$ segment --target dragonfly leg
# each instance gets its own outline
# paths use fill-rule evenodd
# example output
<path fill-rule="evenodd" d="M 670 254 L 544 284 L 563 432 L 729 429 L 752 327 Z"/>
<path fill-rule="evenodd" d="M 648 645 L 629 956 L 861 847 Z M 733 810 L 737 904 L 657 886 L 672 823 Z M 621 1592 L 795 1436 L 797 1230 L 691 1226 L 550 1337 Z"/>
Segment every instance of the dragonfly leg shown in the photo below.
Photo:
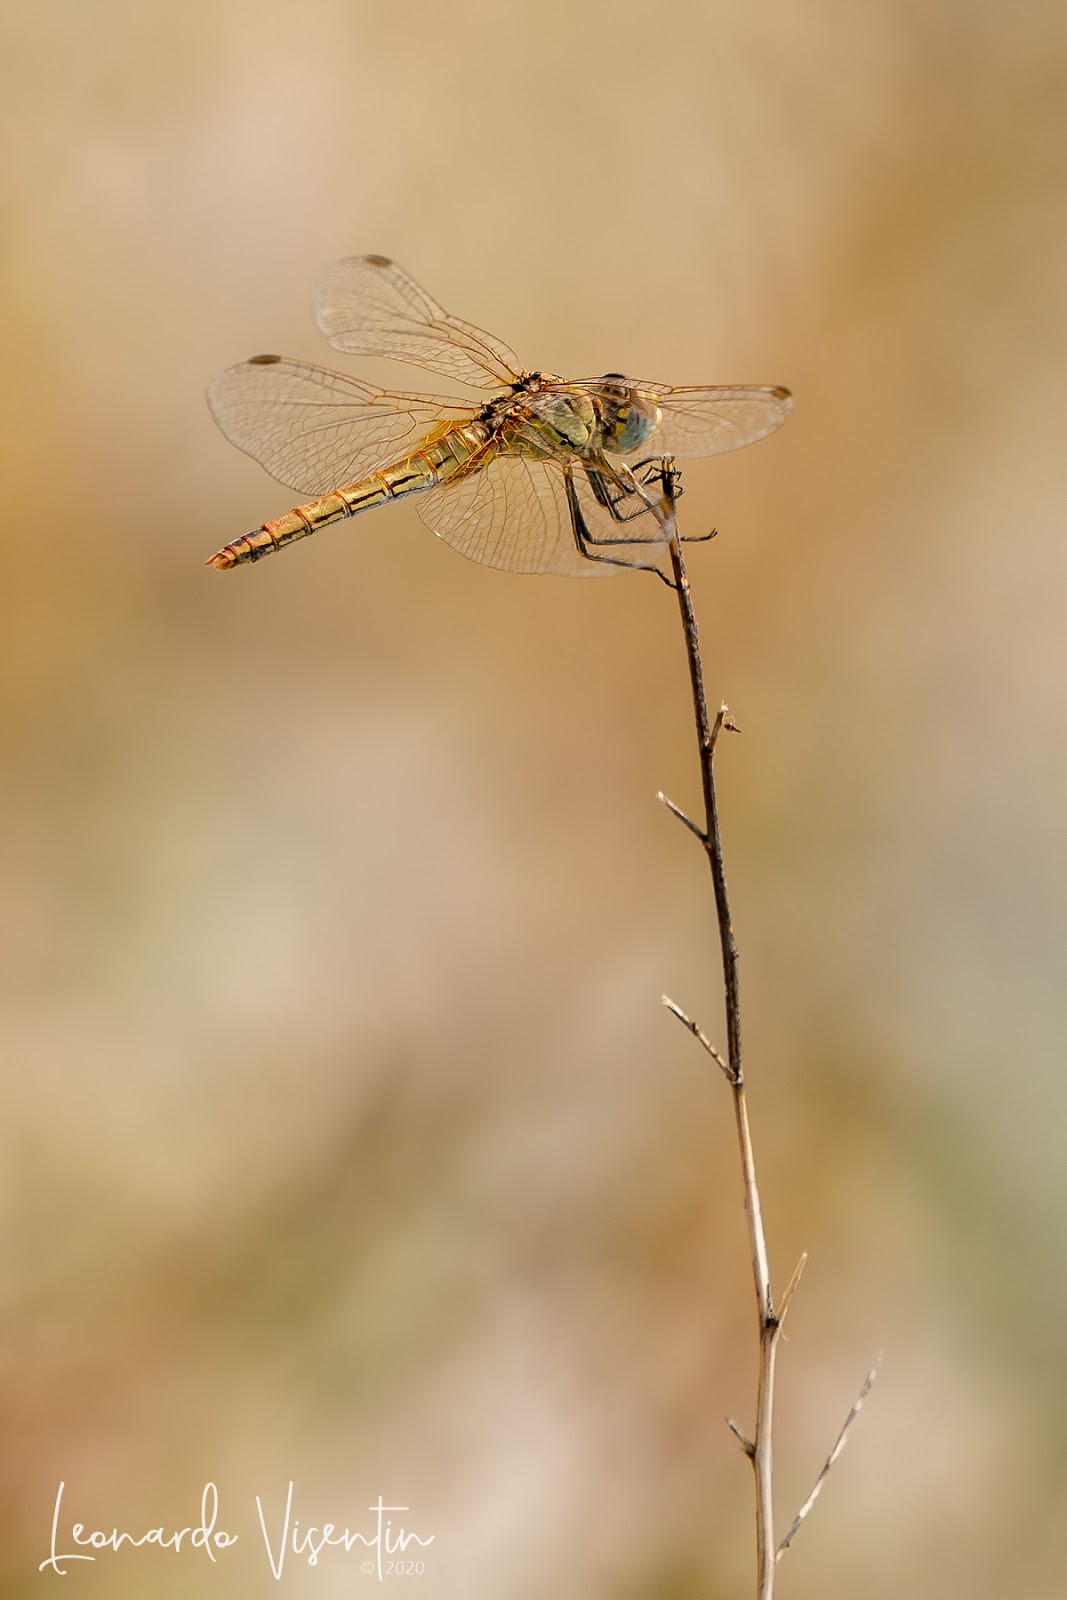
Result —
<path fill-rule="evenodd" d="M 617 469 L 603 458 L 595 462 L 583 462 L 583 468 L 588 482 L 596 499 L 616 523 L 622 524 L 651 513 L 658 521 L 660 515 L 657 507 L 627 468 Z M 596 545 L 627 544 L 645 542 L 628 536 L 613 540 L 589 536 Z M 630 509 L 621 509 L 628 502 Z"/>
<path fill-rule="evenodd" d="M 644 474 L 639 481 L 645 486 L 662 482 L 663 468 L 663 458 L 654 457 L 641 459 L 628 469 L 635 476 L 644 469 Z M 683 495 L 685 491 L 680 481 L 681 474 L 676 467 L 671 467 L 672 494 L 675 501 Z"/>
<path fill-rule="evenodd" d="M 565 474 L 566 493 L 576 545 L 581 555 L 588 560 L 627 570 L 656 570 L 652 568 L 642 568 L 605 554 L 596 553 L 601 547 L 615 545 L 632 545 L 634 541 L 622 538 L 615 540 L 604 540 L 595 538 L 590 531 L 577 496 L 572 472 L 568 469 Z"/>
<path fill-rule="evenodd" d="M 674 580 L 670 578 L 659 568 L 655 566 L 637 569 L 636 570 L 646 571 L 654 575 L 662 581 L 668 588 L 677 594 L 678 586 Z"/>
<path fill-rule="evenodd" d="M 594 464 L 583 463 L 585 474 L 596 499 L 616 522 L 627 522 L 653 509 L 647 498 L 641 494 L 636 482 L 627 483 L 607 462 Z M 636 496 L 640 502 L 628 510 L 619 509 L 627 502 L 632 502 Z"/>
<path fill-rule="evenodd" d="M 661 458 L 647 458 L 634 464 L 632 470 L 635 474 L 643 468 L 645 472 L 641 481 L 646 487 L 662 479 L 663 464 Z M 715 538 L 719 531 L 713 527 L 708 533 L 700 535 L 679 535 L 680 543 L 694 543 L 707 542 Z M 676 502 L 686 491 L 679 481 L 680 475 L 675 467 L 672 471 L 672 497 Z"/>
<path fill-rule="evenodd" d="M 652 514 L 662 526 L 662 512 L 643 490 L 658 480 L 669 493 L 673 504 L 682 491 L 677 485 L 677 474 L 672 465 L 670 471 L 669 490 L 666 475 L 667 467 L 663 458 L 650 458 L 637 464 L 637 468 L 647 467 L 645 475 L 639 482 L 634 471 L 624 464 L 619 472 L 605 464 L 618 488 L 618 495 L 609 505 L 612 514 L 620 521 L 629 521 L 640 515 Z M 652 573 L 672 591 L 677 593 L 678 585 L 655 564 L 637 569 Z M 635 496 L 643 503 L 623 516 L 618 510 L 618 506 L 623 500 Z"/>
<path fill-rule="evenodd" d="M 586 559 L 603 563 L 620 569 L 651 572 L 670 588 L 675 590 L 676 584 L 655 565 L 637 565 L 619 560 L 607 555 L 597 553 L 589 546 L 596 546 L 597 550 L 614 545 L 633 546 L 634 540 L 620 537 L 616 540 L 599 539 L 594 537 L 590 531 L 577 496 L 572 473 L 569 469 L 565 474 L 565 484 L 573 531 L 578 550 Z M 641 513 L 631 513 L 630 517 L 616 518 L 625 521 L 647 511 L 648 507 L 642 506 Z M 608 504 L 597 495 L 600 504 Z"/>

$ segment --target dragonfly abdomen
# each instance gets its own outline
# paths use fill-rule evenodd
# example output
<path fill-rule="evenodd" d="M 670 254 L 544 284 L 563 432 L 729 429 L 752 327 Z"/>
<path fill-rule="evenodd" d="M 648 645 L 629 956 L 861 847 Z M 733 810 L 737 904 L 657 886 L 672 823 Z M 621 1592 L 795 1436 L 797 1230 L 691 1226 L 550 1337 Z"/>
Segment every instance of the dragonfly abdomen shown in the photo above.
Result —
<path fill-rule="evenodd" d="M 264 524 L 216 552 L 206 563 L 222 570 L 259 559 L 334 522 L 350 517 L 387 501 L 432 488 L 457 472 L 483 442 L 476 429 L 454 429 L 410 456 L 350 484 L 341 487 Z"/>

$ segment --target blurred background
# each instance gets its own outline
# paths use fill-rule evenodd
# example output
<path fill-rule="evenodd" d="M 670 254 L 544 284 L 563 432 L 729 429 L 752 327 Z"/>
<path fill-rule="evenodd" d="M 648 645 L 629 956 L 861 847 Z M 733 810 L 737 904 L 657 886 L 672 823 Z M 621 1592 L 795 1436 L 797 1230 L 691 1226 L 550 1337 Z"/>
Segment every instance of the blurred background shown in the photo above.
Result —
<path fill-rule="evenodd" d="M 125 1549 L 71 1574 L 84 1596 L 260 1594 L 270 1582 L 254 1498 L 279 1522 L 290 1478 L 298 1520 L 371 1530 L 379 1493 L 432 1544 L 420 1595 L 691 1600 L 752 1592 L 751 1476 L 722 1417 L 752 1418 L 754 1318 L 728 1093 L 659 1003 L 664 989 L 722 1037 L 711 897 L 701 852 L 655 801 L 659 788 L 695 808 L 699 794 L 682 640 L 668 590 L 640 574 L 589 584 L 482 570 L 431 537 L 410 505 L 380 511 L 225 578 L 203 558 L 295 500 L 220 437 L 202 399 L 215 370 L 264 349 L 343 366 L 313 329 L 309 296 L 324 264 L 364 250 L 394 255 L 450 309 L 501 334 L 529 364 L 577 376 L 614 369 L 671 381 L 787 383 L 797 410 L 773 441 L 685 469 L 684 529 L 721 535 L 689 558 L 712 701 L 726 698 L 745 733 L 725 746 L 719 786 L 740 952 L 751 1104 L 776 1287 L 812 1252 L 780 1362 L 776 1489 L 782 1529 L 809 1488 L 878 1347 L 885 1371 L 780 1579 L 792 1597 L 1058 1593 L 1065 1486 L 1064 1273 L 1064 492 L 1067 28 L 1057 4 L 905 3 L 515 5 L 39 2 L 5 6 L 2 24 L 3 569 L 4 1149 L 3 1561 L 11 1594 L 38 1584 L 59 1480 L 69 1522 L 134 1531 L 195 1523 L 207 1479 L 239 1544 L 220 1561 Z M 290 1556 L 281 1588 L 321 1598 L 370 1581 L 336 1551 L 313 1570 Z M 443 385 L 371 362 L 357 370 L 404 387 Z"/>

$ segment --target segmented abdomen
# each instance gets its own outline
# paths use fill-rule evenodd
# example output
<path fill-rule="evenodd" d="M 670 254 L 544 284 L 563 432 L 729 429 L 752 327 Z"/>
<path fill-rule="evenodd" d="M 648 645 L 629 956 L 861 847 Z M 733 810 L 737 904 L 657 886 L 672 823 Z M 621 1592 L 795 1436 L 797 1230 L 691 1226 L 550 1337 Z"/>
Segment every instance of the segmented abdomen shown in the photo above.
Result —
<path fill-rule="evenodd" d="M 452 429 L 406 458 L 267 522 L 217 551 L 204 563 L 222 570 L 257 560 L 325 526 L 396 498 L 433 488 L 458 472 L 485 443 L 485 429 L 475 424 Z"/>

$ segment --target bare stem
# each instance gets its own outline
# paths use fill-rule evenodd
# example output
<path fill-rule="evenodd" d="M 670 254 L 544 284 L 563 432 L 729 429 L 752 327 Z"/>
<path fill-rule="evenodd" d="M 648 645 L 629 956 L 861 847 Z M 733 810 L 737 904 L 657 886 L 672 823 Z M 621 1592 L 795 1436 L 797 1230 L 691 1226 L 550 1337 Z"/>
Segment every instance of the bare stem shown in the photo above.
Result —
<path fill-rule="evenodd" d="M 674 583 L 659 573 L 677 594 L 687 657 L 698 743 L 705 817 L 703 829 L 661 792 L 659 799 L 701 844 L 709 863 L 714 893 L 724 983 L 727 1053 L 725 1060 L 697 1023 L 665 995 L 662 1001 L 719 1066 L 732 1094 L 757 1315 L 758 1363 L 754 1432 L 751 1438 L 729 1417 L 726 1422 L 754 1467 L 756 1507 L 757 1600 L 772 1600 L 776 1566 L 814 1505 L 878 1373 L 881 1357 L 873 1366 L 808 1497 L 780 1545 L 775 1544 L 773 1513 L 773 1412 L 776 1357 L 783 1324 L 808 1258 L 803 1253 L 776 1308 L 772 1295 L 768 1255 L 746 1098 L 742 1058 L 738 958 L 725 880 L 715 784 L 714 759 L 721 731 L 738 731 L 724 703 L 712 720 L 708 712 L 697 627 L 676 518 L 676 475 L 672 461 L 666 457 L 644 481 L 647 486 L 658 478 L 663 493 L 655 500 L 642 489 L 643 498 L 658 517 L 666 539 Z"/>
<path fill-rule="evenodd" d="M 672 805 L 670 809 L 697 835 L 706 853 L 711 871 L 717 917 L 725 997 L 727 1060 L 723 1065 L 733 1102 L 758 1323 L 758 1368 L 754 1434 L 750 1441 L 731 1423 L 751 1460 L 755 1479 L 756 1513 L 757 1600 L 772 1600 L 777 1554 L 774 1532 L 772 1486 L 773 1463 L 772 1434 L 775 1364 L 781 1323 L 772 1299 L 768 1254 L 745 1091 L 742 1058 L 738 958 L 725 879 L 715 785 L 714 762 L 717 740 L 722 729 L 735 727 L 724 704 L 713 719 L 709 716 L 700 655 L 697 625 L 675 515 L 675 481 L 672 463 L 663 462 L 661 472 L 663 495 L 658 507 L 661 523 L 668 536 L 668 550 L 681 617 L 689 670 L 698 743 L 706 826 L 701 831 Z M 672 1004 L 671 1009 L 713 1056 L 718 1056 L 696 1025 Z M 795 1274 L 785 1303 L 795 1287 Z"/>

